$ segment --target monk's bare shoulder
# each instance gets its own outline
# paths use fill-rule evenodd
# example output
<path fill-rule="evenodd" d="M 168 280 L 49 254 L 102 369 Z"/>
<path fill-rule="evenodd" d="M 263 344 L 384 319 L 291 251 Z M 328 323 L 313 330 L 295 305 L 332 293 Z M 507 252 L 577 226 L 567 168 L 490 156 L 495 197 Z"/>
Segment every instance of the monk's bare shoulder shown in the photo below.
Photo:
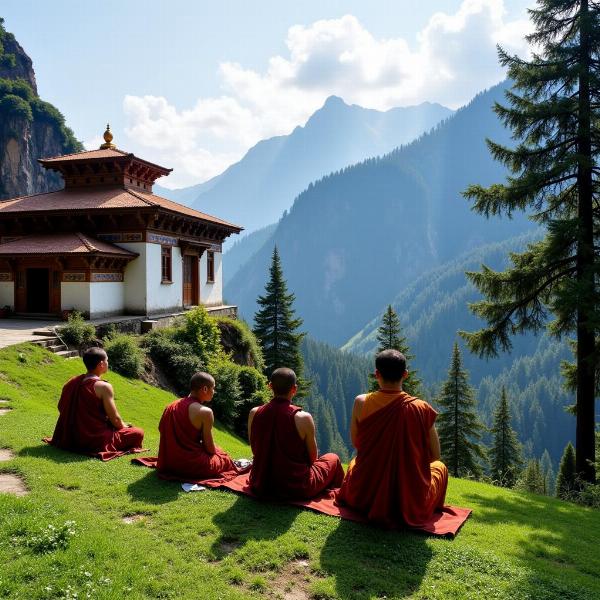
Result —
<path fill-rule="evenodd" d="M 250 410 L 249 415 L 253 417 L 258 411 L 261 407 L 262 406 L 258 406 L 254 407 Z"/>
<path fill-rule="evenodd" d="M 209 418 L 213 416 L 213 412 L 211 408 L 198 402 L 192 402 L 189 407 L 189 415 L 195 415 L 200 417 Z"/>
<path fill-rule="evenodd" d="M 106 395 L 113 395 L 113 389 L 112 385 L 108 382 L 103 380 L 97 380 L 94 385 L 94 390 L 97 397 L 102 398 Z"/>
<path fill-rule="evenodd" d="M 356 396 L 356 397 L 354 401 L 354 410 L 356 411 L 360 411 L 364 405 L 366 400 L 367 394 L 363 394 Z"/>
<path fill-rule="evenodd" d="M 312 419 L 312 416 L 307 412 L 303 410 L 302 410 L 295 412 L 295 417 L 299 418 L 300 419 Z"/>

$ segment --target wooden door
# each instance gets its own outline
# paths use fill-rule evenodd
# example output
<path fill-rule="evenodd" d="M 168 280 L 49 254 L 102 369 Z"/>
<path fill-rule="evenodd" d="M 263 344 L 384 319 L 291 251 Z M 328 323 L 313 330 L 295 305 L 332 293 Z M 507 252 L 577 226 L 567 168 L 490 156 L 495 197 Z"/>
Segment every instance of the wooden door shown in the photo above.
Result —
<path fill-rule="evenodd" d="M 199 302 L 199 295 L 198 284 L 199 280 L 198 271 L 198 257 L 194 255 L 183 255 L 183 306 L 197 305 Z"/>

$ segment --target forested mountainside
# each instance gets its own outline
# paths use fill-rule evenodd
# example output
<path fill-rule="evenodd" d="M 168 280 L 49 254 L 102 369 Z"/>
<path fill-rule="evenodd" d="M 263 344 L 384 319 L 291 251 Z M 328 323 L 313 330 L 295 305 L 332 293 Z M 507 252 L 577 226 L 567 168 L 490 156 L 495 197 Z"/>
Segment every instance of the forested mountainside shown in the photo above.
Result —
<path fill-rule="evenodd" d="M 343 352 L 334 347 L 307 337 L 303 339 L 301 348 L 305 367 L 305 378 L 312 382 L 311 393 L 299 402 L 313 415 L 317 429 L 317 441 L 322 452 L 329 451 L 338 453 L 343 460 L 347 460 L 353 451 L 350 443 L 349 424 L 353 402 L 356 395 L 366 390 L 368 374 L 373 372 L 372 359 L 355 354 Z"/>
<path fill-rule="evenodd" d="M 37 159 L 82 150 L 83 146 L 75 138 L 72 132 L 65 124 L 64 117 L 55 107 L 38 96 L 36 82 L 31 60 L 12 34 L 6 31 L 0 17 L 0 199 L 55 190 L 62 186 L 62 179 L 57 174 L 44 169 L 38 164 Z"/>
<path fill-rule="evenodd" d="M 347 105 L 338 97 L 330 97 L 321 109 L 315 112 L 303 127 L 296 127 L 292 133 L 263 140 L 250 149 L 240 161 L 232 165 L 217 177 L 193 188 L 198 194 L 193 202 L 189 202 L 188 188 L 165 194 L 175 200 L 184 201 L 199 210 L 243 226 L 248 233 L 277 221 L 283 212 L 291 206 L 295 197 L 313 181 L 331 172 L 369 157 L 387 153 L 401 144 L 411 141 L 450 115 L 453 111 L 438 104 L 424 103 L 418 106 L 397 108 L 384 112 Z"/>
<path fill-rule="evenodd" d="M 513 337 L 512 353 L 500 353 L 497 358 L 486 360 L 480 359 L 468 352 L 463 352 L 463 363 L 470 373 L 471 382 L 477 391 L 480 414 L 487 425 L 491 425 L 493 412 L 502 386 L 506 387 L 513 412 L 515 429 L 529 456 L 540 457 L 546 447 L 556 465 L 567 442 L 574 439 L 575 420 L 564 408 L 574 402 L 573 395 L 564 390 L 560 373 L 560 361 L 573 359 L 566 341 L 559 342 L 544 335 L 528 335 Z M 475 330 L 483 324 L 469 311 L 468 304 L 480 298 L 479 294 L 465 276 L 465 271 L 479 270 L 481 263 L 498 270 L 506 266 L 509 253 L 520 251 L 526 244 L 539 238 L 540 232 L 531 232 L 500 243 L 490 244 L 468 253 L 425 274 L 408 286 L 390 303 L 399 316 L 403 333 L 415 358 L 409 367 L 417 369 L 430 399 L 435 403 L 435 395 L 448 370 L 452 346 L 459 330 Z M 342 347 L 346 351 L 371 356 L 377 348 L 376 334 L 381 318 L 377 318 L 372 321 Z"/>
<path fill-rule="evenodd" d="M 226 296 L 235 298 L 242 314 L 251 319 L 255 312 L 257 295 L 263 292 L 273 245 L 278 246 L 285 275 L 291 290 L 295 291 L 297 312 L 304 320 L 304 327 L 313 336 L 335 345 L 343 343 L 351 332 L 360 329 L 406 286 L 423 273 L 483 244 L 507 239 L 534 227 L 522 214 L 511 219 L 486 219 L 473 213 L 461 193 L 471 183 L 490 184 L 504 179 L 505 169 L 492 159 L 485 143 L 486 136 L 509 145 L 510 137 L 492 110 L 493 103 L 504 98 L 505 82 L 476 97 L 472 102 L 416 141 L 381 158 L 371 159 L 328 176 L 309 186 L 296 200 L 291 210 L 282 217 L 272 237 L 244 266 L 225 288 Z"/>
<path fill-rule="evenodd" d="M 527 244 L 540 238 L 540 232 L 532 231 L 501 242 L 492 243 L 464 253 L 454 259 L 426 272 L 411 283 L 404 286 L 398 294 L 387 299 L 399 316 L 403 332 L 415 357 L 415 365 L 424 381 L 430 383 L 441 381 L 446 375 L 452 348 L 459 330 L 472 331 L 482 326 L 483 322 L 471 313 L 468 304 L 479 299 L 480 295 L 466 277 L 465 272 L 478 270 L 483 263 L 495 270 L 504 268 L 508 263 L 508 253 L 523 250 Z M 496 376 L 503 369 L 511 365 L 516 357 L 532 352 L 538 347 L 534 336 L 516 336 L 513 340 L 514 345 L 512 354 L 499 354 L 498 358 L 491 360 L 482 360 L 467 352 L 463 357 L 463 365 L 470 371 L 472 380 L 477 384 L 486 375 Z M 365 355 L 375 352 L 377 345 L 376 334 L 381 321 L 381 314 L 379 314 L 342 346 L 343 350 Z"/>

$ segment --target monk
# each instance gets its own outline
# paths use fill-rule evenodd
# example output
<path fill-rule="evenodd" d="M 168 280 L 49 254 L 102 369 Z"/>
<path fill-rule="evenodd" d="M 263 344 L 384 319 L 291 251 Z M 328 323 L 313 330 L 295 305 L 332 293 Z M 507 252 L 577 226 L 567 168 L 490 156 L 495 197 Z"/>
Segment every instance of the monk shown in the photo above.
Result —
<path fill-rule="evenodd" d="M 329 488 L 339 487 L 343 479 L 343 470 L 338 456 L 332 452 L 319 457 L 315 433 L 315 426 L 311 415 L 290 403 L 298 390 L 296 375 L 291 368 L 278 368 L 272 373 L 269 385 L 274 395 L 269 404 L 251 409 L 248 420 L 248 432 L 253 454 L 253 464 L 249 478 L 250 489 L 256 496 L 299 500 L 312 498 Z"/>
<path fill-rule="evenodd" d="M 435 510 L 443 508 L 448 480 L 448 470 L 440 460 L 440 443 L 434 423 L 438 413 L 426 402 L 411 396 L 402 390 L 402 383 L 408 375 L 405 356 L 396 350 L 384 350 L 377 355 L 375 376 L 379 385 L 379 391 L 355 397 L 351 420 L 351 440 L 357 451 L 356 458 L 351 461 L 344 481 L 336 497 L 337 502 L 351 507 L 365 514 L 369 520 L 391 528 L 405 525 L 420 527 L 430 520 Z"/>
<path fill-rule="evenodd" d="M 238 474 L 238 470 L 230 456 L 214 444 L 212 433 L 214 418 L 213 411 L 206 405 L 212 400 L 215 389 L 215 380 L 209 373 L 199 372 L 191 377 L 189 395 L 173 402 L 166 407 L 159 424 L 160 440 L 157 467 L 159 478 L 191 482 L 218 477 L 225 473 Z"/>
<path fill-rule="evenodd" d="M 112 385 L 100 378 L 109 370 L 107 353 L 102 348 L 92 347 L 84 352 L 83 361 L 87 370 L 85 374 L 71 378 L 64 386 L 58 406 L 59 416 L 52 438 L 44 441 L 62 449 L 94 456 L 106 461 L 128 453 L 141 451 L 141 446 L 144 434 L 143 430 L 125 423 L 121 417 L 116 407 Z"/>

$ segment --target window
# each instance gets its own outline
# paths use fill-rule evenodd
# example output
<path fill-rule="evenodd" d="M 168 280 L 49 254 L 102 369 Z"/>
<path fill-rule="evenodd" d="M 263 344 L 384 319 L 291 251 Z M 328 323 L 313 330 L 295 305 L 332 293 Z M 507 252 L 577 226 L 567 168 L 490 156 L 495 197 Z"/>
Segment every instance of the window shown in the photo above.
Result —
<path fill-rule="evenodd" d="M 214 252 L 208 250 L 207 255 L 207 283 L 214 283 Z"/>
<path fill-rule="evenodd" d="M 164 283 L 172 283 L 172 248 L 169 246 L 161 246 L 161 281 Z"/>

